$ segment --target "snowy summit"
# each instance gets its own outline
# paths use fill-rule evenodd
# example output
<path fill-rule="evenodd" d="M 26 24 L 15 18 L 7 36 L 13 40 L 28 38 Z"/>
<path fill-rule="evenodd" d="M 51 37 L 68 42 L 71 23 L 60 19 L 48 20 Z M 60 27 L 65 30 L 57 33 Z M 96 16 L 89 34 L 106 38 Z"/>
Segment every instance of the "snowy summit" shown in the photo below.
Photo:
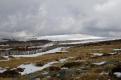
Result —
<path fill-rule="evenodd" d="M 95 39 L 100 39 L 102 37 L 90 36 L 92 35 L 79 34 L 69 34 L 71 35 L 67 34 L 68 35 L 58 35 L 46 36 L 42 36 L 37 39 L 45 39 L 55 41 L 60 41 L 73 40 L 82 40 Z"/>

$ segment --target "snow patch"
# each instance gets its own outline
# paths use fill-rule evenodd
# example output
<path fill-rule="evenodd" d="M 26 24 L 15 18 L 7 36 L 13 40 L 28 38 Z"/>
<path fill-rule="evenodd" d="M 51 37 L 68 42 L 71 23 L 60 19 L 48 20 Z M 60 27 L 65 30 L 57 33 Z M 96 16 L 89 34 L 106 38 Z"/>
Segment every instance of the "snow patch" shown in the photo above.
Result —
<path fill-rule="evenodd" d="M 6 69 L 0 67 L 0 73 L 2 73 L 6 71 Z"/>
<path fill-rule="evenodd" d="M 22 75 L 27 74 L 38 71 L 39 69 L 39 67 L 37 67 L 33 64 L 23 64 L 18 67 L 19 68 L 23 68 L 24 70 L 25 71 L 21 72 Z"/>
<path fill-rule="evenodd" d="M 33 64 L 23 64 L 17 67 L 19 68 L 23 68 L 24 70 L 25 71 L 21 72 L 20 71 L 21 75 L 24 75 L 32 73 L 43 70 L 44 69 L 51 66 L 51 65 L 59 62 L 55 61 L 54 62 L 50 62 L 41 67 L 38 67 Z"/>
<path fill-rule="evenodd" d="M 107 54 L 114 55 L 118 53 L 116 53 L 109 53 Z"/>
<path fill-rule="evenodd" d="M 95 63 L 92 64 L 99 66 L 104 65 L 108 62 L 104 61 L 103 62 Z"/>
<path fill-rule="evenodd" d="M 117 78 L 121 78 L 121 72 L 115 72 L 114 74 Z"/>
<path fill-rule="evenodd" d="M 75 57 L 67 57 L 69 58 L 60 59 L 59 62 L 62 63 L 63 63 L 70 59 L 73 59 Z"/>
<path fill-rule="evenodd" d="M 17 67 L 19 68 L 23 68 L 24 70 L 25 71 L 21 72 L 20 71 L 21 75 L 24 75 L 32 73 L 39 71 L 40 71 L 51 66 L 56 63 L 62 63 L 68 60 L 68 59 L 72 59 L 72 57 L 68 57 L 70 58 L 61 59 L 58 61 L 56 61 L 50 62 L 41 67 L 34 66 L 36 65 L 34 64 L 23 64 Z"/>
<path fill-rule="evenodd" d="M 91 53 L 95 56 L 103 56 L 105 54 L 101 53 Z"/>
<path fill-rule="evenodd" d="M 0 62 L 7 61 L 9 61 L 11 59 L 7 56 L 1 56 L 5 59 L 1 59 Z"/>
<path fill-rule="evenodd" d="M 59 52 L 68 52 L 64 49 L 66 49 L 66 47 L 59 47 L 48 51 L 39 53 L 28 55 L 13 55 L 13 57 L 35 57 L 43 55 L 48 54 Z"/>

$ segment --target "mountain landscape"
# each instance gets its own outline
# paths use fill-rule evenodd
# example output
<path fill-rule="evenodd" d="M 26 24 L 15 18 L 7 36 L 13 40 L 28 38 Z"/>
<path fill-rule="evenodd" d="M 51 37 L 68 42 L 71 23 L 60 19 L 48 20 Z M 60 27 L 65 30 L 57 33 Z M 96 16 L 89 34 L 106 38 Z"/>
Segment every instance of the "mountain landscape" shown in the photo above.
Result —
<path fill-rule="evenodd" d="M 80 34 L 71 34 L 69 35 L 63 35 L 43 36 L 29 39 L 25 41 L 15 39 L 6 39 L 6 41 L 1 41 L 0 44 L 0 80 L 11 80 L 15 79 L 20 80 L 97 80 L 95 79 L 102 80 L 109 80 L 107 79 L 116 80 L 121 79 L 121 75 L 120 68 L 121 70 L 120 63 L 120 59 L 121 55 L 120 54 L 121 50 L 120 47 L 121 39 L 117 38 L 110 38 L 98 37 Z"/>
<path fill-rule="evenodd" d="M 121 21 L 121 0 L 0 0 L 0 80 L 121 80 Z"/>

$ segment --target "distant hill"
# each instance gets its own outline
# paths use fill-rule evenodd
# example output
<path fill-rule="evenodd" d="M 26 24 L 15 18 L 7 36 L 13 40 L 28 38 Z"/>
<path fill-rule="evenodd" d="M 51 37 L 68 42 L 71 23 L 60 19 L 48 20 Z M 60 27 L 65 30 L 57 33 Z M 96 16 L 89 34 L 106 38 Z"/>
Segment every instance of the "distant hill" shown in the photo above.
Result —
<path fill-rule="evenodd" d="M 43 36 L 36 38 L 39 39 L 45 39 L 53 41 L 60 41 L 73 40 L 81 40 L 94 39 L 101 39 L 101 37 L 98 37 L 84 34 L 69 34 L 65 35 L 57 35 L 47 36 Z"/>

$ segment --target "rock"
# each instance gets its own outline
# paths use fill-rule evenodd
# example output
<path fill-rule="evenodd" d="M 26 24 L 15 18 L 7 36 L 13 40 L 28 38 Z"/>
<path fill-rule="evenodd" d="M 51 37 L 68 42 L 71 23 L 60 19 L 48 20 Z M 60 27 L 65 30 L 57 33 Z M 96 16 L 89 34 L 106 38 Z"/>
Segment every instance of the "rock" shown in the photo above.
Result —
<path fill-rule="evenodd" d="M 22 68 L 16 68 L 16 71 L 19 72 L 23 72 L 25 70 Z"/>
<path fill-rule="evenodd" d="M 2 73 L 0 73 L 0 77 L 16 77 L 20 75 L 20 73 L 16 70 L 7 70 Z"/>
<path fill-rule="evenodd" d="M 60 67 L 54 66 L 50 66 L 49 69 L 49 71 L 56 71 L 54 72 L 59 71 L 62 69 Z"/>

